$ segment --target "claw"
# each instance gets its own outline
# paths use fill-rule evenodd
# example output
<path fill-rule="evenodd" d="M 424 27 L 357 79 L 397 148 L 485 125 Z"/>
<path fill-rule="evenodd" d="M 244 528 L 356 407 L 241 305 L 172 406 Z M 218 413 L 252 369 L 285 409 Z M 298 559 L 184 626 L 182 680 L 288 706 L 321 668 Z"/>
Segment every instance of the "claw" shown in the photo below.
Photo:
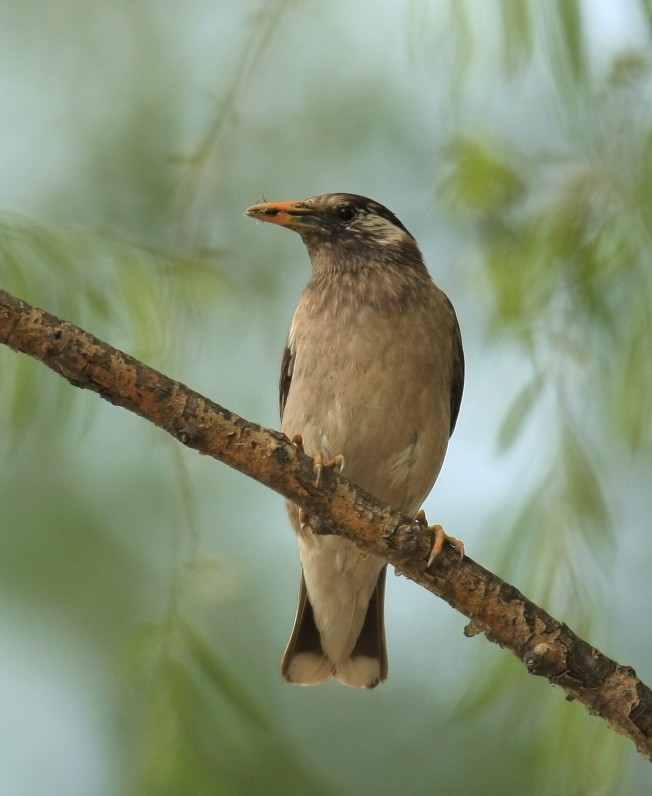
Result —
<path fill-rule="evenodd" d="M 316 473 L 315 486 L 319 488 L 321 481 L 322 473 L 325 468 L 336 470 L 338 474 L 341 474 L 344 466 L 344 457 L 341 453 L 325 464 L 323 454 L 321 451 L 317 451 L 314 456 L 314 465 Z"/>
<path fill-rule="evenodd" d="M 345 460 L 343 455 L 339 454 L 330 461 L 325 463 L 322 451 L 317 451 L 314 455 L 314 468 L 316 473 L 315 486 L 320 487 L 321 479 L 324 468 L 337 470 L 337 474 L 341 474 L 344 467 Z M 300 452 L 304 453 L 303 439 L 301 434 L 296 434 L 292 437 L 291 442 Z"/>
<path fill-rule="evenodd" d="M 451 544 L 458 553 L 461 560 L 464 556 L 464 546 L 463 542 L 447 534 L 439 523 L 429 527 L 424 510 L 420 510 L 415 516 L 415 521 L 426 527 L 433 533 L 434 537 L 433 545 L 428 559 L 426 569 L 430 567 L 441 552 L 445 543 Z"/>
<path fill-rule="evenodd" d="M 315 486 L 319 487 L 321 481 L 322 473 L 324 466 L 324 460 L 322 451 L 317 451 L 314 456 L 314 467 L 316 475 L 315 482 Z"/>

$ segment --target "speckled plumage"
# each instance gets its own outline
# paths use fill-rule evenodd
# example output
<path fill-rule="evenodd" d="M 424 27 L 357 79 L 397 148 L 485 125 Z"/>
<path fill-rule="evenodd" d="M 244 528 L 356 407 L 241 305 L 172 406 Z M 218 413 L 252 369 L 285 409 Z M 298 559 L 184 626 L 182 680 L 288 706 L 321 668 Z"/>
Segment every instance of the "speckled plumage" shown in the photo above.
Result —
<path fill-rule="evenodd" d="M 345 477 L 412 517 L 418 511 L 439 473 L 459 408 L 463 379 L 463 357 L 457 320 L 450 302 L 431 280 L 413 237 L 390 211 L 372 200 L 352 194 L 329 194 L 296 203 L 272 203 L 253 207 L 246 213 L 290 227 L 301 234 L 312 260 L 313 274 L 302 295 L 291 324 L 281 372 L 280 399 L 283 431 L 291 438 L 300 433 L 306 453 L 322 452 L 326 460 L 343 453 Z M 297 620 L 281 669 L 288 681 L 312 684 L 335 676 L 348 685 L 371 688 L 388 676 L 383 621 L 384 561 L 362 554 L 352 543 L 336 536 L 317 536 L 299 522 L 299 509 L 288 503 L 288 512 L 297 536 L 303 571 Z"/>

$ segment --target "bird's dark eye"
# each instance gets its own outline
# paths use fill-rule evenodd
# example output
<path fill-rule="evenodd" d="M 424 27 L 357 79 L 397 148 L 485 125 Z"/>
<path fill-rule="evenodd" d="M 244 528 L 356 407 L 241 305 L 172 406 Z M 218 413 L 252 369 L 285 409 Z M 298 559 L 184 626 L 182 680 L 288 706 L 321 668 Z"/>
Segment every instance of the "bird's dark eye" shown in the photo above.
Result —
<path fill-rule="evenodd" d="M 355 207 L 349 204 L 345 204 L 340 206 L 337 210 L 337 214 L 340 220 L 345 221 L 349 221 L 353 219 L 356 213 Z"/>

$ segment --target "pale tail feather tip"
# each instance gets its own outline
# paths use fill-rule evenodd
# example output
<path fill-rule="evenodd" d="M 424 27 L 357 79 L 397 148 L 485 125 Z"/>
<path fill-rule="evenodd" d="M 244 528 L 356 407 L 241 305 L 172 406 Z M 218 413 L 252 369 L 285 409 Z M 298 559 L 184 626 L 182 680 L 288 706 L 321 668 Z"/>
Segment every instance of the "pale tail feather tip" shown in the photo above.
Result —
<path fill-rule="evenodd" d="M 288 665 L 284 669 L 282 673 L 284 678 L 291 683 L 301 685 L 316 685 L 325 682 L 333 677 L 335 673 L 334 667 L 330 661 L 326 656 L 308 652 L 301 652 L 294 655 Z"/>
<path fill-rule="evenodd" d="M 336 669 L 327 657 L 307 652 L 302 652 L 295 655 L 283 673 L 284 678 L 290 683 L 309 686 L 323 683 L 334 677 L 338 679 L 345 685 L 356 688 L 373 688 L 386 678 L 381 676 L 380 663 L 377 659 L 361 655 L 351 657 L 340 663 Z"/>
<path fill-rule="evenodd" d="M 339 663 L 335 672 L 335 676 L 345 685 L 356 688 L 373 688 L 386 678 L 386 674 L 382 677 L 380 661 L 376 658 L 363 655 L 355 655 Z"/>

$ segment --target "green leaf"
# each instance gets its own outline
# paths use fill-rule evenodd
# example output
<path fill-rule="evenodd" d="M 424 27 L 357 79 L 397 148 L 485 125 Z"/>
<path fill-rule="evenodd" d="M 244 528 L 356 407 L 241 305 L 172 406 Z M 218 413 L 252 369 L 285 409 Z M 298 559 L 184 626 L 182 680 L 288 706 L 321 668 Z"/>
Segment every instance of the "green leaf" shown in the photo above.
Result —
<path fill-rule="evenodd" d="M 563 438 L 563 461 L 567 484 L 569 506 L 572 506 L 579 522 L 575 523 L 576 532 L 583 534 L 589 546 L 597 552 L 596 544 L 613 546 L 614 541 L 612 520 L 608 505 L 594 465 L 590 459 L 585 446 L 573 429 L 567 426 Z"/>
<path fill-rule="evenodd" d="M 556 0 L 557 18 L 561 35 L 560 49 L 564 52 L 566 62 L 570 68 L 570 72 L 576 84 L 580 83 L 585 75 L 584 51 L 583 40 L 582 15 L 580 4 L 577 0 Z"/>
<path fill-rule="evenodd" d="M 270 723 L 246 688 L 234 675 L 229 669 L 205 643 L 187 622 L 179 619 L 178 628 L 194 661 L 214 685 L 220 694 L 229 701 L 236 710 L 261 730 L 271 731 Z"/>
<path fill-rule="evenodd" d="M 126 668 L 139 674 L 144 669 L 151 665 L 154 660 L 160 656 L 165 645 L 167 628 L 163 624 L 151 622 L 143 622 L 136 629 L 129 640 L 124 653 L 124 660 Z"/>
<path fill-rule="evenodd" d="M 518 438 L 529 415 L 541 393 L 544 380 L 542 374 L 538 374 L 524 386 L 514 399 L 505 416 L 497 435 L 497 443 L 500 450 L 504 452 L 510 448 Z"/>
<path fill-rule="evenodd" d="M 533 42 L 531 13 L 529 0 L 499 0 L 499 6 L 502 19 L 505 62 L 507 73 L 513 75 L 523 68 L 533 54 Z"/>
<path fill-rule="evenodd" d="M 458 136 L 449 147 L 447 159 L 452 171 L 444 185 L 453 203 L 463 209 L 484 213 L 493 214 L 511 204 L 521 196 L 524 190 L 523 180 L 507 159 L 507 155 L 501 156 L 496 147 L 476 137 Z"/>

